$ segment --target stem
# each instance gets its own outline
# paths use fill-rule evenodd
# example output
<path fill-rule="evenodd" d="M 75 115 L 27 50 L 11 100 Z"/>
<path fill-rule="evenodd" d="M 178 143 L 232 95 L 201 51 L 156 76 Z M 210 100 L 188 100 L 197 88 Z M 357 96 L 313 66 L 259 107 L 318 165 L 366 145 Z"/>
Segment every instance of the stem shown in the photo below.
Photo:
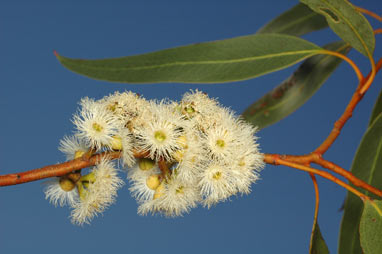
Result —
<path fill-rule="evenodd" d="M 362 87 L 360 91 L 361 94 L 364 94 L 369 88 L 374 80 L 376 73 L 376 66 L 373 58 L 370 56 L 369 58 L 372 68 L 371 74 L 364 85 Z"/>
<path fill-rule="evenodd" d="M 340 58 L 349 63 L 350 66 L 352 67 L 356 74 L 358 78 L 359 82 L 363 81 L 364 79 L 363 75 L 358 67 L 351 59 L 344 55 L 335 51 L 326 50 L 322 50 L 318 53 L 323 54 L 325 54 L 335 56 Z"/>
<path fill-rule="evenodd" d="M 334 142 L 338 136 L 339 136 L 340 132 L 345 124 L 350 118 L 355 108 L 364 95 L 364 93 L 361 93 L 360 90 L 365 82 L 370 79 L 372 72 L 370 72 L 366 79 L 363 79 L 363 82 L 360 82 L 356 90 L 351 99 L 344 112 L 339 119 L 335 122 L 334 127 L 329 135 L 323 142 L 314 152 L 320 155 L 324 154 L 328 149 Z M 382 57 L 377 63 L 375 67 L 375 73 L 376 73 L 381 69 L 382 65 Z"/>
<path fill-rule="evenodd" d="M 372 186 L 360 179 L 356 177 L 350 172 L 332 162 L 328 161 L 324 159 L 316 153 L 312 153 L 307 155 L 286 155 L 270 154 L 266 154 L 266 156 L 275 158 L 273 159 L 279 158 L 283 160 L 299 164 L 305 165 L 310 163 L 314 163 L 342 176 L 354 185 L 358 187 L 362 188 L 378 196 L 382 197 L 382 191 Z"/>
<path fill-rule="evenodd" d="M 102 157 L 108 156 L 112 159 L 116 159 L 120 157 L 121 153 L 119 152 L 104 152 L 92 156 L 87 160 L 80 158 L 70 161 L 65 162 L 60 164 L 50 165 L 40 168 L 27 171 L 21 173 L 17 173 L 5 175 L 0 175 L 0 186 L 6 186 L 20 184 L 24 183 L 38 180 L 46 178 L 58 176 L 62 176 L 68 173 L 81 169 L 88 167 L 93 166 L 102 159 Z"/>
<path fill-rule="evenodd" d="M 291 162 L 283 160 L 279 158 L 272 156 L 268 156 L 266 153 L 264 156 L 264 161 L 269 164 L 278 165 L 282 165 L 294 168 L 314 174 L 319 175 L 343 187 L 354 194 L 361 198 L 363 200 L 371 200 L 371 198 L 365 195 L 351 186 L 342 181 L 331 174 L 327 172 L 316 169 L 306 166 Z"/>
<path fill-rule="evenodd" d="M 379 29 L 375 29 L 374 32 L 375 35 L 380 34 L 382 33 L 382 28 L 377 28 Z"/>
<path fill-rule="evenodd" d="M 382 17 L 373 12 L 363 8 L 359 7 L 355 7 L 355 9 L 359 12 L 366 14 L 372 17 L 381 22 L 382 22 Z"/>
<path fill-rule="evenodd" d="M 314 163 L 321 165 L 321 166 L 330 170 L 344 177 L 348 180 L 354 185 L 358 187 L 362 188 L 378 196 L 382 197 L 382 191 L 372 186 L 360 179 L 356 177 L 350 172 L 344 169 L 332 162 L 322 159 L 324 158 L 320 158 L 316 160 L 314 160 Z"/>

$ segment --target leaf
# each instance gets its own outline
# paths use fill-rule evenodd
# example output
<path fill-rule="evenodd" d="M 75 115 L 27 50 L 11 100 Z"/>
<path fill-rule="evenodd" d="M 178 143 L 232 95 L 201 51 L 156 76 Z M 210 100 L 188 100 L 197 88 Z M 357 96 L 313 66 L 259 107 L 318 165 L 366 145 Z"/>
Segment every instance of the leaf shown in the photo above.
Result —
<path fill-rule="evenodd" d="M 351 171 L 356 177 L 379 189 L 382 189 L 382 114 L 380 114 L 375 119 L 364 135 L 358 148 L 354 159 Z M 363 252 L 360 245 L 359 230 L 359 226 L 361 218 L 363 206 L 363 202 L 358 197 L 351 193 L 348 193 L 344 208 L 344 213 L 341 225 L 339 243 L 339 254 L 358 254 Z M 360 191 L 369 196 L 376 198 L 373 194 L 363 190 Z"/>
<path fill-rule="evenodd" d="M 372 205 L 370 201 L 366 201 L 361 220 L 360 225 L 360 235 L 361 245 L 363 250 L 365 254 L 380 254 L 382 250 L 382 216 L 377 212 L 376 208 Z M 376 205 L 381 211 L 382 207 L 382 201 L 374 201 L 374 205 Z"/>
<path fill-rule="evenodd" d="M 354 48 L 367 57 L 371 57 L 375 46 L 375 39 L 372 27 L 364 16 L 356 10 L 352 4 L 345 0 L 299 0 L 306 4 L 316 12 L 325 16 L 329 25 L 334 32 L 345 41 L 347 42 Z"/>
<path fill-rule="evenodd" d="M 314 12 L 308 7 L 305 5 L 300 3 L 295 6 L 282 14 L 268 23 L 263 27 L 257 31 L 257 34 L 264 33 L 276 33 L 287 34 L 296 36 L 300 36 L 309 33 L 313 31 L 319 30 L 327 27 L 328 25 L 325 18 L 321 15 Z"/>
<path fill-rule="evenodd" d="M 315 220 L 314 229 L 311 240 L 311 246 L 309 254 L 328 254 L 329 252 L 328 248 L 322 236 L 317 220 Z"/>
<path fill-rule="evenodd" d="M 247 121 L 260 128 L 264 128 L 273 124 L 281 120 L 293 112 L 304 104 L 321 86 L 338 66 L 342 60 L 336 57 L 325 55 L 317 55 L 304 61 L 291 77 L 290 77 L 274 89 L 265 95 L 246 109 L 242 115 Z M 335 42 L 325 46 L 326 49 L 346 54 L 350 49 L 349 45 L 343 42 Z"/>
<path fill-rule="evenodd" d="M 369 123 L 369 127 L 371 125 L 376 118 L 382 111 L 382 89 L 377 99 L 373 109 Z"/>
<path fill-rule="evenodd" d="M 188 83 L 215 83 L 235 81 L 249 79 L 285 68 L 318 53 L 322 48 L 300 38 L 278 34 L 263 34 L 261 35 L 252 35 L 217 41 L 201 43 L 158 51 L 156 52 L 132 56 L 100 60 L 89 60 L 73 59 L 57 55 L 58 60 L 67 68 L 80 74 L 96 79 L 118 82 L 133 83 L 183 82 Z"/>

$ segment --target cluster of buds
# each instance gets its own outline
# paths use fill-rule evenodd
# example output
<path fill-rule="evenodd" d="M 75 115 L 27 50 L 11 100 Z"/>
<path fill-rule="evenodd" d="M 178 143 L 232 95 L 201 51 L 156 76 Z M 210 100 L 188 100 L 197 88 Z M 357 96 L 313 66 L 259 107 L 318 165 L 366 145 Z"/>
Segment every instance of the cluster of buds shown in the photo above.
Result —
<path fill-rule="evenodd" d="M 264 166 L 262 155 L 259 150 L 255 134 L 256 129 L 235 115 L 230 109 L 222 107 L 216 100 L 199 91 L 191 91 L 184 94 L 180 102 L 165 100 L 158 101 L 154 100 L 149 101 L 131 92 L 115 93 L 98 100 L 83 98 L 80 102 L 80 110 L 72 117 L 76 130 L 73 136 L 65 137 L 61 140 L 59 149 L 67 155 L 67 161 L 101 152 L 120 151 L 120 165 L 127 174 L 131 193 L 138 203 L 138 213 L 144 215 L 148 213 L 160 213 L 166 216 L 180 216 L 200 204 L 209 208 L 218 202 L 226 200 L 232 195 L 249 193 L 251 186 L 259 177 L 258 173 Z M 119 176 L 115 163 L 105 155 L 94 167 L 88 170 L 77 171 L 48 181 L 45 190 L 46 198 L 56 205 L 72 207 L 71 218 L 73 223 L 80 224 L 89 223 L 97 214 L 101 213 L 115 201 L 117 190 L 125 183 Z"/>

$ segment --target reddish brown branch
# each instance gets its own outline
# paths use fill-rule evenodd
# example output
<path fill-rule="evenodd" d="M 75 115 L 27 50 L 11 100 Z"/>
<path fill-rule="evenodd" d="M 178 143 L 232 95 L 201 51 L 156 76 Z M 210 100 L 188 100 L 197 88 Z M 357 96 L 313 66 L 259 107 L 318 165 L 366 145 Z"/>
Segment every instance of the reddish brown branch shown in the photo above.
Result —
<path fill-rule="evenodd" d="M 44 167 L 23 172 L 5 175 L 0 175 L 0 186 L 6 186 L 20 184 L 24 183 L 38 180 L 46 178 L 58 176 L 62 176 L 74 171 L 95 165 L 102 157 L 107 156 L 111 159 L 116 159 L 120 157 L 120 152 L 103 152 L 105 153 L 97 154 L 92 156 L 87 160 L 80 158 L 62 163 L 53 165 L 49 165 Z"/>
<path fill-rule="evenodd" d="M 349 191 L 360 197 L 363 200 L 371 200 L 371 198 L 362 193 L 353 187 L 337 178 L 331 174 L 327 172 L 312 168 L 311 167 L 292 162 L 284 160 L 279 157 L 266 154 L 264 156 L 264 162 L 274 165 L 282 165 L 294 168 L 305 171 L 310 173 L 315 174 L 330 180 L 335 183 L 345 188 Z"/>
<path fill-rule="evenodd" d="M 360 82 L 356 90 L 351 99 L 344 112 L 339 119 L 335 122 L 334 127 L 329 135 L 323 142 L 314 152 L 320 155 L 324 154 L 334 142 L 337 138 L 346 122 L 350 119 L 356 106 L 360 102 L 363 97 L 365 93 L 361 93 L 361 88 L 362 90 L 363 86 L 369 78 L 371 74 L 371 71 L 368 76 Z M 376 72 L 377 72 L 381 69 L 382 65 L 382 58 L 381 58 L 376 65 Z"/>
<path fill-rule="evenodd" d="M 382 197 L 382 191 L 368 184 L 362 180 L 356 177 L 350 172 L 344 169 L 332 162 L 322 159 L 324 158 L 319 158 L 319 159 L 312 161 L 315 163 L 321 165 L 321 166 L 330 170 L 344 177 L 349 180 L 352 184 L 356 186 L 364 189 L 378 196 Z"/>
<path fill-rule="evenodd" d="M 305 155 L 286 155 L 270 154 L 266 154 L 269 162 L 269 158 L 273 158 L 274 161 L 278 161 L 276 160 L 279 159 L 303 165 L 307 165 L 310 163 L 314 163 L 323 167 L 329 170 L 346 178 L 350 182 L 354 185 L 361 188 L 366 190 L 378 196 L 382 197 L 382 191 L 372 186 L 360 179 L 356 177 L 350 172 L 346 170 L 332 162 L 328 161 L 324 159 L 316 153 Z"/>

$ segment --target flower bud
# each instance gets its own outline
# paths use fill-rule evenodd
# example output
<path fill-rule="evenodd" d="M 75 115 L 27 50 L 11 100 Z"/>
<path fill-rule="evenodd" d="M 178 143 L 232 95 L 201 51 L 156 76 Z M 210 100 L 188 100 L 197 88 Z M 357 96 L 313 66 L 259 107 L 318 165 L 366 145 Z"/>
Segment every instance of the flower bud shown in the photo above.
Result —
<path fill-rule="evenodd" d="M 148 177 L 147 176 L 146 183 L 147 187 L 153 190 L 156 190 L 160 184 L 160 176 L 158 175 L 152 175 Z"/>
<path fill-rule="evenodd" d="M 142 158 L 141 160 L 140 158 L 138 164 L 140 169 L 143 170 L 143 171 L 152 169 L 155 165 L 155 161 L 152 160 L 147 158 Z"/>
<path fill-rule="evenodd" d="M 115 150 L 122 150 L 123 146 L 122 145 L 122 141 L 121 137 L 117 136 L 113 136 L 112 138 L 111 145 L 112 149 Z"/>
<path fill-rule="evenodd" d="M 164 193 L 163 192 L 164 188 L 164 184 L 162 183 L 156 188 L 153 198 L 154 200 L 161 197 L 161 195 L 162 197 Z"/>
<path fill-rule="evenodd" d="M 59 182 L 61 189 L 67 192 L 68 192 L 74 189 L 75 187 L 75 183 L 73 181 L 66 177 L 61 177 L 59 181 Z"/>

